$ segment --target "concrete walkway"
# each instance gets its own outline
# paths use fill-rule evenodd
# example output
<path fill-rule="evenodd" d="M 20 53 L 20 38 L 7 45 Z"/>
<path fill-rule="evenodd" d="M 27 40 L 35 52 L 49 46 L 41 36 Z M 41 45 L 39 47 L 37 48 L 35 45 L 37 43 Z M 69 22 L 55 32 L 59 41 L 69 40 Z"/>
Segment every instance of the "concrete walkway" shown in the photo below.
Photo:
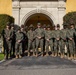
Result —
<path fill-rule="evenodd" d="M 4 74 L 9 75 L 76 75 L 76 61 L 68 60 L 64 58 L 62 59 L 59 57 L 50 57 L 52 56 L 44 57 L 37 57 L 37 58 L 32 56 L 30 57 L 24 56 L 26 57 L 24 57 L 21 59 L 15 59 L 15 58 L 11 60 L 6 61 L 0 64 L 0 74 L 2 75 L 6 75 Z"/>

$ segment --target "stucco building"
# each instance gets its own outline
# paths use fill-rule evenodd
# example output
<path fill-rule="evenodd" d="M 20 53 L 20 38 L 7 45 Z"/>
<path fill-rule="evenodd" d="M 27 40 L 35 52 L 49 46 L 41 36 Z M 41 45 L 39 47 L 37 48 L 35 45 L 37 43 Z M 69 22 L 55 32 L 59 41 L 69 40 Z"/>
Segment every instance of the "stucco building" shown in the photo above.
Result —
<path fill-rule="evenodd" d="M 76 0 L 0 0 L 0 14 L 7 14 L 13 16 L 15 19 L 15 24 L 19 25 L 23 24 L 26 25 L 30 25 L 32 22 L 35 26 L 38 22 L 41 22 L 43 26 L 43 24 L 47 24 L 45 25 L 49 24 L 52 25 L 50 26 L 55 25 L 59 23 L 61 26 L 62 29 L 63 20 L 63 16 L 67 13 L 71 11 L 75 11 L 76 10 L 75 6 L 76 4 Z"/>
<path fill-rule="evenodd" d="M 66 5 L 66 0 L 46 0 L 48 1 L 44 0 L 13 0 L 13 6 L 12 4 L 13 8 L 13 16 L 15 19 L 15 23 L 19 25 L 23 24 L 28 25 L 30 25 L 32 22 L 35 26 L 36 25 L 38 21 L 39 22 L 42 24 L 50 24 L 52 26 L 53 25 L 60 24 L 62 29 L 63 20 L 63 16 L 67 13 L 65 12 L 66 8 L 65 3 Z"/>

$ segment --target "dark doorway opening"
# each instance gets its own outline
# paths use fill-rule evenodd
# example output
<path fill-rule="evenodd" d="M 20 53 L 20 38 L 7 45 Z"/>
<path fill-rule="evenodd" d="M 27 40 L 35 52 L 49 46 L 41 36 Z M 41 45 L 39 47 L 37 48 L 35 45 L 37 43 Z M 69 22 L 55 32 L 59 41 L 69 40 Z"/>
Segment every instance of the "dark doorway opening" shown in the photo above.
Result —
<path fill-rule="evenodd" d="M 44 14 L 40 13 L 35 13 L 37 14 L 34 14 L 28 17 L 24 24 L 26 26 L 30 26 L 28 25 L 33 24 L 35 28 L 37 27 L 37 23 L 41 23 L 41 26 L 45 25 L 43 24 L 48 25 L 49 24 L 52 30 L 53 24 L 54 26 L 52 19 L 48 16 Z"/>

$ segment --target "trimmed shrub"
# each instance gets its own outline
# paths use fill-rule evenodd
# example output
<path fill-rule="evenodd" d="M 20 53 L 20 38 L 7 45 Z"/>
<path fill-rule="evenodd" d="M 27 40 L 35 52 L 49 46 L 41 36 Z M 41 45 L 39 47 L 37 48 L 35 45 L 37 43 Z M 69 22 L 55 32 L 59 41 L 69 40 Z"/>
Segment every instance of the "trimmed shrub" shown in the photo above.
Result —
<path fill-rule="evenodd" d="M 0 35 L 2 31 L 6 26 L 7 22 L 14 23 L 14 18 L 8 15 L 4 14 L 0 14 Z"/>
<path fill-rule="evenodd" d="M 65 25 L 69 26 L 70 23 L 74 23 L 76 28 L 76 12 L 70 12 L 66 14 L 63 18 L 63 25 Z"/>

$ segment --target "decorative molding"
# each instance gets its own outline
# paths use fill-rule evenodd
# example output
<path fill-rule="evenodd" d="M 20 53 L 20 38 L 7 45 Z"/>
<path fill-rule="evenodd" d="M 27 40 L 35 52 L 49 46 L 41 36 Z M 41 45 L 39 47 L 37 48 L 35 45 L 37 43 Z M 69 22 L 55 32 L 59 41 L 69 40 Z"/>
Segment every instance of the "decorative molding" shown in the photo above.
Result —
<path fill-rule="evenodd" d="M 45 14 L 44 15 L 48 16 L 50 19 L 51 22 L 53 23 L 53 26 L 55 23 L 53 23 L 53 22 L 55 22 L 56 19 L 55 18 L 52 14 L 45 10 L 39 9 L 39 13 Z M 37 9 L 33 10 L 28 13 L 23 17 L 23 19 L 21 20 L 21 24 L 24 24 L 25 23 L 25 20 L 27 22 L 28 17 L 32 16 L 34 14 L 38 13 L 38 10 Z M 54 21 L 52 22 L 52 21 Z"/>
<path fill-rule="evenodd" d="M 20 7 L 20 0 L 14 0 L 12 4 L 13 7 Z"/>

